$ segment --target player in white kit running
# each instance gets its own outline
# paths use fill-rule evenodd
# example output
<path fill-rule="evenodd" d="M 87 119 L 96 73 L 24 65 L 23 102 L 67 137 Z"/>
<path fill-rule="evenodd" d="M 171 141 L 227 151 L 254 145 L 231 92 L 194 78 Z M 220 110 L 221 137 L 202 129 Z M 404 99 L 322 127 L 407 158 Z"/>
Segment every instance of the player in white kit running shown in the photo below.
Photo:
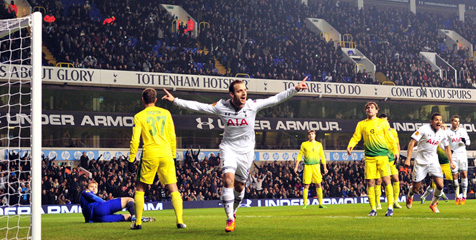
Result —
<path fill-rule="evenodd" d="M 417 131 L 412 134 L 410 142 L 408 146 L 407 154 L 407 158 L 404 164 L 409 168 L 413 149 L 416 143 L 418 147 L 415 158 L 412 175 L 412 186 L 407 197 L 407 208 L 411 208 L 414 194 L 418 193 L 422 182 L 429 173 L 436 185 L 436 188 L 429 208 L 435 213 L 439 212 L 437 205 L 438 199 L 442 196 L 444 184 L 442 171 L 439 162 L 437 152 L 438 145 L 440 144 L 445 147 L 445 152 L 450 162 L 451 168 L 455 168 L 452 159 L 451 151 L 448 145 L 448 137 L 447 132 L 440 128 L 443 123 L 441 115 L 438 113 L 433 113 L 431 117 L 430 125 L 422 125 Z"/>
<path fill-rule="evenodd" d="M 466 147 L 470 145 L 470 140 L 469 136 L 467 132 L 464 128 L 460 128 L 460 117 L 457 115 L 453 115 L 450 120 L 451 124 L 451 128 L 447 131 L 450 138 L 449 145 L 452 151 L 453 161 L 457 168 L 452 169 L 454 186 L 455 188 L 455 205 L 464 205 L 466 200 L 467 195 L 468 183 L 468 160 L 467 156 Z M 460 187 L 458 179 L 460 173 L 461 173 L 461 177 L 462 197 L 460 197 Z"/>
<path fill-rule="evenodd" d="M 222 141 L 220 145 L 220 152 L 222 161 L 223 179 L 222 200 L 227 218 L 226 232 L 232 232 L 235 227 L 235 215 L 236 211 L 244 197 L 245 191 L 245 185 L 254 156 L 255 138 L 255 131 L 254 129 L 257 112 L 263 109 L 280 103 L 292 97 L 299 91 L 308 88 L 305 83 L 307 76 L 297 85 L 274 96 L 264 99 L 253 100 L 247 98 L 247 94 L 246 85 L 241 80 L 236 80 L 231 83 L 229 88 L 229 92 L 231 99 L 226 100 L 222 99 L 215 103 L 209 104 L 175 98 L 174 96 L 164 89 L 166 94 L 162 99 L 170 101 L 178 106 L 192 110 L 211 114 L 218 115 L 225 127 Z"/>

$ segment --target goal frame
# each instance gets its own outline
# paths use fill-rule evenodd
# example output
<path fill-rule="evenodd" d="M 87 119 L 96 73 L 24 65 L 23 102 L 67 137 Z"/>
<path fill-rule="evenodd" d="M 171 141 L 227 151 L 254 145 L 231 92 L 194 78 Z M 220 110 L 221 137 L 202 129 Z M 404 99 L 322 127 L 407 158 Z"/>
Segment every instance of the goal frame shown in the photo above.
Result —
<path fill-rule="evenodd" d="M 31 239 L 36 240 L 41 240 L 41 202 L 42 198 L 41 195 L 42 188 L 41 184 L 42 172 L 42 122 L 41 118 L 42 112 L 42 19 L 43 21 L 41 12 L 33 12 L 30 19 L 32 51 L 31 55 L 32 61 L 31 90 L 32 94 L 31 99 L 31 113 L 32 117 L 31 132 L 31 204 Z"/>

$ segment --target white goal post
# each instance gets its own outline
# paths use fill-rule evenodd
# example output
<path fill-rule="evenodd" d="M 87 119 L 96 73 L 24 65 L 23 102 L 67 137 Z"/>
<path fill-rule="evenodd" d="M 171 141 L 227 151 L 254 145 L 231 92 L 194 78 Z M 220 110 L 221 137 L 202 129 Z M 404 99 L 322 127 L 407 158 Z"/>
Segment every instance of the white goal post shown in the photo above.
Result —
<path fill-rule="evenodd" d="M 41 183 L 42 175 L 42 38 L 42 15 L 39 11 L 26 17 L 0 20 L 0 62 L 2 66 L 0 77 L 0 182 L 0 239 L 41 239 L 42 189 Z M 13 120 L 18 116 L 24 114 L 30 117 L 32 123 L 26 124 Z M 21 69 L 18 65 L 22 68 L 30 69 L 28 76 L 20 73 Z M 8 209 L 17 209 L 12 212 Z"/>
<path fill-rule="evenodd" d="M 31 129 L 32 137 L 31 144 L 32 154 L 32 158 L 31 195 L 31 237 L 33 240 L 37 240 L 41 239 L 41 200 L 42 188 L 41 184 L 42 174 L 42 125 L 41 117 L 42 113 L 42 35 L 42 15 L 39 11 L 32 14 L 32 26 L 31 30 L 32 34 L 32 85 L 32 95 L 31 99 L 32 103 L 31 107 L 32 121 Z"/>

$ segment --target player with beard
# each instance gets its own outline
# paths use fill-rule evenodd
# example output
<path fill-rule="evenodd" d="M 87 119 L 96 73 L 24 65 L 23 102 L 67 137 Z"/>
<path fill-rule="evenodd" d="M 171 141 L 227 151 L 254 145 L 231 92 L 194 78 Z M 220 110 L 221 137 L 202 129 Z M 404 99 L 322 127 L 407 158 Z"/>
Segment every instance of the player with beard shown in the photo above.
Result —
<path fill-rule="evenodd" d="M 308 88 L 305 82 L 308 76 L 294 87 L 277 94 L 277 95 L 264 99 L 251 100 L 247 98 L 247 89 L 245 83 L 240 80 L 236 80 L 231 83 L 229 87 L 229 92 L 231 99 L 226 100 L 222 99 L 215 103 L 211 104 L 207 104 L 194 101 L 179 99 L 175 97 L 164 88 L 166 95 L 161 99 L 169 101 L 180 107 L 195 111 L 202 112 L 219 116 L 225 127 L 222 141 L 219 148 L 222 161 L 223 179 L 222 200 L 227 218 L 225 232 L 233 232 L 235 228 L 235 214 L 245 194 L 245 184 L 249 175 L 249 171 L 254 158 L 255 136 L 255 132 L 254 127 L 257 113 L 261 110 L 275 105 L 284 101 L 290 98 L 300 91 Z"/>

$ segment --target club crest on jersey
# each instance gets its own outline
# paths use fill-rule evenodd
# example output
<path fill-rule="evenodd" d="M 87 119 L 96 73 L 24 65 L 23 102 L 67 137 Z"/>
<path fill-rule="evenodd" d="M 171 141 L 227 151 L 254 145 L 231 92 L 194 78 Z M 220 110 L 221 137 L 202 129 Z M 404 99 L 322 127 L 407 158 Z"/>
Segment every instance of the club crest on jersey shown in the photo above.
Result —
<path fill-rule="evenodd" d="M 241 126 L 245 125 L 248 126 L 248 124 L 246 120 L 247 119 L 228 119 L 227 124 L 227 126 Z"/>
<path fill-rule="evenodd" d="M 428 139 L 426 143 L 428 143 L 434 145 L 438 145 L 439 143 L 439 141 L 430 139 Z"/>

